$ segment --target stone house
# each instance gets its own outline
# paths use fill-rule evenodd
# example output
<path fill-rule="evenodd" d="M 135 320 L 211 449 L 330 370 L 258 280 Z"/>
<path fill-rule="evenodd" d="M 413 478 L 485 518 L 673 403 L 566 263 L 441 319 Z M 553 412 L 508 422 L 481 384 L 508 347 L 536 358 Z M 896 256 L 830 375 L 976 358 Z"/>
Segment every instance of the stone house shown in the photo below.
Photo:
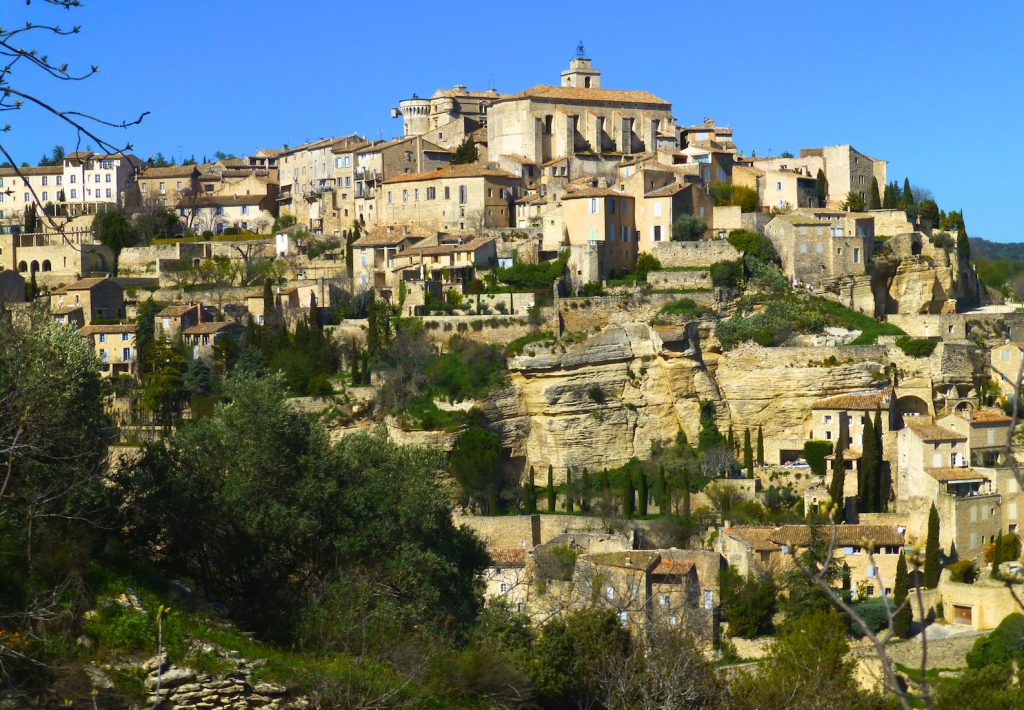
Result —
<path fill-rule="evenodd" d="M 589 58 L 578 56 L 572 59 L 568 70 L 562 72 L 561 86 L 536 86 L 518 93 L 502 95 L 488 108 L 487 131 L 488 152 L 491 157 L 506 155 L 520 156 L 533 164 L 544 167 L 551 161 L 565 160 L 568 180 L 585 175 L 612 175 L 623 155 L 657 151 L 662 141 L 675 146 L 676 131 L 670 103 L 645 91 L 602 89 L 600 71 L 593 67 Z"/>
<path fill-rule="evenodd" d="M 394 257 L 401 250 L 431 237 L 436 237 L 436 232 L 407 226 L 379 226 L 371 228 L 366 233 L 353 243 L 353 286 L 361 290 L 373 288 L 390 290 L 397 286 L 394 280 Z"/>
<path fill-rule="evenodd" d="M 55 202 L 67 202 L 70 214 L 82 214 L 94 211 L 96 203 L 112 203 L 124 208 L 126 202 L 126 193 L 129 186 L 134 184 L 136 175 L 143 165 L 142 161 L 130 154 L 96 154 L 89 151 L 77 151 L 66 156 L 63 161 L 63 200 L 55 199 Z"/>
<path fill-rule="evenodd" d="M 24 278 L 18 272 L 11 269 L 0 269 L 0 303 L 18 303 L 25 302 L 26 298 L 26 283 Z"/>
<path fill-rule="evenodd" d="M 277 199 L 280 214 L 293 215 L 299 224 L 315 232 L 320 232 L 323 222 L 323 196 L 334 192 L 335 157 L 332 151 L 336 147 L 349 144 L 365 144 L 367 139 L 355 134 L 345 136 L 323 139 L 302 144 L 293 148 L 287 146 L 277 155 L 279 188 Z"/>
<path fill-rule="evenodd" d="M 494 268 L 497 262 L 496 240 L 492 237 L 476 237 L 462 241 L 444 241 L 435 245 L 415 245 L 407 247 L 394 255 L 392 271 L 396 273 L 397 278 L 407 282 L 437 282 L 443 286 L 458 285 L 461 290 L 472 280 L 477 269 L 487 269 Z"/>
<path fill-rule="evenodd" d="M 705 220 L 709 231 L 713 229 L 714 215 L 714 202 L 697 184 L 675 182 L 646 193 L 636 198 L 636 216 L 638 239 L 638 250 L 643 253 L 650 253 L 656 244 L 671 240 L 673 223 L 682 215 L 692 215 Z"/>
<path fill-rule="evenodd" d="M 715 545 L 728 564 L 743 576 L 767 571 L 778 572 L 790 568 L 798 557 L 813 544 L 828 545 L 831 535 L 831 527 L 802 525 L 764 526 L 731 526 L 727 524 L 719 533 Z M 905 543 L 905 527 L 892 525 L 842 524 L 835 527 L 836 538 L 833 557 L 840 566 L 844 563 L 850 567 L 852 591 L 863 585 L 868 596 L 881 596 L 883 585 L 886 593 L 891 596 L 899 555 Z M 874 565 L 869 559 L 869 550 L 874 560 Z"/>
<path fill-rule="evenodd" d="M 168 339 L 172 339 L 184 331 L 200 323 L 203 319 L 203 306 L 198 303 L 189 303 L 185 304 L 177 304 L 166 307 L 156 314 L 154 318 L 154 331 Z"/>
<path fill-rule="evenodd" d="M 1005 396 L 1016 396 L 1017 379 L 1021 366 L 1021 362 L 1024 357 L 1024 344 L 1016 342 L 1008 342 L 990 349 L 990 369 L 1000 388 L 1001 393 Z"/>
<path fill-rule="evenodd" d="M 383 181 L 390 178 L 417 173 L 425 173 L 440 170 L 450 163 L 452 153 L 419 135 L 387 141 L 378 141 L 359 149 L 355 156 L 354 193 L 354 215 L 366 226 L 388 224 L 387 220 L 379 216 Z"/>
<path fill-rule="evenodd" d="M 183 331 L 183 343 L 192 349 L 192 357 L 197 358 L 209 359 L 213 357 L 215 346 L 227 339 L 232 339 L 241 343 L 244 327 L 233 321 L 225 322 L 202 322 Z"/>
<path fill-rule="evenodd" d="M 108 277 L 94 277 L 82 279 L 51 293 L 51 309 L 55 311 L 68 307 L 81 307 L 83 312 L 84 325 L 89 325 L 95 320 L 106 320 L 123 319 L 125 315 L 124 290 L 117 282 Z"/>
<path fill-rule="evenodd" d="M 521 190 L 520 178 L 486 162 L 450 166 L 433 171 L 404 174 L 385 179 L 377 200 L 377 219 L 380 224 L 399 225 L 404 224 L 439 230 L 476 231 L 487 228 L 511 227 L 513 223 L 514 202 Z"/>
<path fill-rule="evenodd" d="M 100 374 L 105 377 L 136 374 L 137 362 L 136 335 L 137 328 L 135 324 L 94 325 L 83 326 L 78 332 L 92 348 L 100 364 Z"/>
<path fill-rule="evenodd" d="M 635 266 L 638 248 L 635 221 L 634 199 L 619 190 L 600 187 L 584 187 L 563 193 L 560 200 L 562 233 L 559 240 L 549 236 L 546 224 L 544 243 L 562 246 L 593 245 L 603 244 L 600 268 L 601 278 L 608 278 L 615 274 L 632 271 Z"/>
<path fill-rule="evenodd" d="M 156 203 L 176 209 L 189 193 L 198 191 L 199 185 L 200 169 L 195 165 L 182 165 L 165 167 L 147 167 L 140 171 L 136 180 L 139 196 L 142 203 Z"/>
<path fill-rule="evenodd" d="M 841 208 L 849 193 L 855 193 L 865 200 L 869 199 L 872 177 L 878 182 L 880 195 L 886 184 L 886 161 L 873 158 L 855 149 L 851 145 L 845 144 L 820 148 L 802 149 L 797 157 L 777 157 L 753 159 L 752 166 L 763 170 L 784 171 L 799 171 L 815 180 L 815 198 L 817 197 L 816 180 L 819 169 L 823 172 L 827 181 L 827 207 Z M 816 200 L 813 205 L 818 205 Z"/>
<path fill-rule="evenodd" d="M 824 281 L 845 276 L 865 274 L 866 264 L 873 251 L 874 239 L 873 226 L 870 220 L 855 220 L 855 232 L 849 232 L 846 227 L 798 211 L 775 216 L 766 226 L 766 233 L 781 258 L 783 271 L 791 280 L 809 284 L 820 284 Z"/>
<path fill-rule="evenodd" d="M 57 322 L 63 325 L 70 326 L 77 330 L 85 325 L 85 318 L 81 305 L 73 305 L 60 306 L 55 308 L 51 306 L 50 316 Z"/>
<path fill-rule="evenodd" d="M 487 550 L 492 562 L 483 572 L 484 590 L 484 599 L 488 601 L 500 600 L 506 602 L 510 610 L 516 613 L 524 613 L 528 596 L 528 584 L 525 569 L 527 551 L 525 547 L 498 548 L 492 547 Z"/>
<path fill-rule="evenodd" d="M 847 425 L 848 445 L 853 449 L 863 452 L 863 435 L 866 418 L 871 416 L 872 422 L 876 410 L 880 411 L 882 428 L 884 437 L 896 428 L 897 420 L 896 399 L 893 395 L 893 387 L 885 387 L 874 390 L 853 392 L 817 400 L 812 404 L 807 439 L 837 442 L 841 425 L 844 421 Z"/>
<path fill-rule="evenodd" d="M 113 269 L 114 255 L 108 247 L 93 241 L 93 234 L 90 228 L 68 229 L 64 234 L 58 232 L 29 234 L 19 233 L 0 234 L 0 268 L 15 270 L 29 278 L 35 273 L 38 285 L 57 286 L 74 281 L 87 274 L 108 272 Z"/>
<path fill-rule="evenodd" d="M 817 192 L 817 183 L 814 177 L 801 171 L 791 170 L 775 170 L 736 164 L 732 171 L 732 180 L 733 184 L 749 188 L 758 192 L 761 207 L 765 210 L 779 210 L 786 211 L 798 208 L 816 206 L 818 201 Z"/>
<path fill-rule="evenodd" d="M 970 466 L 990 468 L 1004 466 L 1006 449 L 1010 441 L 1012 419 L 1001 411 L 993 408 L 959 410 L 938 420 L 937 424 L 966 437 L 967 458 Z"/>
<path fill-rule="evenodd" d="M 62 202 L 63 176 L 64 171 L 62 166 L 40 166 L 38 167 L 21 167 L 16 170 L 12 167 L 0 167 L 0 234 L 8 234 L 21 231 L 24 221 L 24 211 L 27 206 L 35 204 L 40 207 L 36 213 L 42 215 L 41 205 Z"/>
<path fill-rule="evenodd" d="M 179 214 L 189 217 L 192 228 L 201 233 L 211 232 L 215 235 L 223 234 L 226 229 L 231 228 L 262 234 L 269 234 L 277 214 L 277 207 L 274 196 L 268 192 L 244 195 L 232 195 L 217 193 L 201 195 L 194 203 L 187 207 L 180 208 Z"/>
<path fill-rule="evenodd" d="M 681 148 L 686 148 L 692 144 L 699 145 L 707 141 L 711 141 L 720 145 L 724 148 L 735 152 L 736 148 L 733 139 L 733 131 L 731 127 L 717 125 L 713 118 L 707 118 L 700 124 L 679 128 L 679 144 Z"/>

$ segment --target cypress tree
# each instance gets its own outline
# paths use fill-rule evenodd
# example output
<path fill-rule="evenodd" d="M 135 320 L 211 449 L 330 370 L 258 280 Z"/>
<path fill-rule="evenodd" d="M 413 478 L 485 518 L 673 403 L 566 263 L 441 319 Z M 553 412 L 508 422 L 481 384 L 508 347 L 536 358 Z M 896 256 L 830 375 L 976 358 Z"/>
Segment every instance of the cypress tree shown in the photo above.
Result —
<path fill-rule="evenodd" d="M 851 571 L 848 563 L 844 561 L 840 571 L 840 576 L 842 591 L 841 597 L 845 603 L 849 603 L 851 599 Z"/>
<path fill-rule="evenodd" d="M 878 471 L 877 450 L 877 442 L 870 417 L 865 417 L 863 436 L 863 449 L 860 464 L 858 497 L 860 510 L 864 512 L 877 512 L 876 504 L 877 498 L 876 488 Z"/>
<path fill-rule="evenodd" d="M 819 169 L 816 176 L 817 184 L 817 194 L 819 203 L 819 207 L 824 207 L 827 201 L 828 185 L 826 177 L 822 169 Z"/>
<path fill-rule="evenodd" d="M 868 209 L 881 209 L 881 201 L 878 182 L 876 178 L 873 177 L 871 183 L 870 194 L 869 198 Z"/>
<path fill-rule="evenodd" d="M 764 451 L 764 443 L 762 427 L 759 425 L 757 433 L 756 446 L 756 460 L 759 465 L 763 466 L 765 462 Z"/>
<path fill-rule="evenodd" d="M 648 498 L 649 494 L 648 489 L 648 482 L 646 472 L 641 472 L 640 475 L 639 498 L 639 514 L 645 517 L 648 513 Z"/>
<path fill-rule="evenodd" d="M 669 509 L 669 495 L 668 482 L 665 473 L 665 466 L 660 466 L 659 471 L 658 486 L 656 492 L 660 515 L 668 514 Z"/>
<path fill-rule="evenodd" d="M 754 457 L 749 428 L 744 430 L 744 465 L 747 471 L 747 478 L 753 478 Z"/>
<path fill-rule="evenodd" d="M 873 425 L 874 432 L 876 439 L 876 447 L 878 467 L 876 490 L 876 512 L 884 512 L 888 505 L 890 486 L 888 465 L 884 460 L 884 439 L 880 408 L 876 407 Z"/>
<path fill-rule="evenodd" d="M 736 446 L 733 428 L 731 424 L 728 433 L 727 441 L 729 449 L 732 454 L 736 454 Z"/>
<path fill-rule="evenodd" d="M 497 488 L 495 484 L 492 480 L 487 486 L 488 506 L 487 515 L 498 515 Z"/>
<path fill-rule="evenodd" d="M 623 516 L 629 518 L 633 517 L 635 509 L 634 506 L 634 486 L 631 474 L 627 471 L 625 478 L 623 493 Z"/>
<path fill-rule="evenodd" d="M 586 514 L 590 512 L 590 501 L 591 487 L 589 474 L 587 468 L 584 468 L 582 472 L 581 489 L 581 511 Z"/>
<path fill-rule="evenodd" d="M 537 503 L 535 481 L 535 470 L 533 466 L 531 466 L 529 472 L 529 483 L 527 489 L 526 501 L 527 505 L 527 513 L 531 515 L 537 513 Z"/>
<path fill-rule="evenodd" d="M 999 573 L 999 565 L 1002 560 L 1003 562 L 1003 541 L 1001 531 L 996 537 L 994 545 L 991 574 L 992 579 L 998 579 Z"/>
<path fill-rule="evenodd" d="M 833 462 L 833 475 L 829 490 L 830 498 L 836 506 L 836 522 L 843 522 L 845 518 L 845 498 L 844 494 L 845 480 L 846 418 L 840 414 L 840 429 L 836 444 Z"/>
<path fill-rule="evenodd" d="M 894 585 L 894 600 L 897 610 L 894 615 L 893 624 L 893 630 L 899 638 L 906 638 L 910 636 L 912 613 L 908 598 L 909 594 L 909 578 L 906 560 L 901 551 L 898 561 Z"/>
<path fill-rule="evenodd" d="M 553 466 L 549 464 L 547 476 L 547 488 L 548 512 L 551 513 L 555 512 L 556 508 L 556 494 L 553 479 Z"/>
<path fill-rule="evenodd" d="M 899 200 L 898 195 L 899 187 L 894 181 L 886 184 L 883 192 L 882 203 L 882 207 L 886 209 L 895 209 L 898 205 Z"/>
<path fill-rule="evenodd" d="M 913 193 L 909 182 L 909 178 L 905 178 L 902 196 L 902 202 L 905 208 L 912 206 L 915 204 Z"/>
<path fill-rule="evenodd" d="M 269 326 L 271 319 L 275 313 L 275 305 L 271 282 L 269 279 L 264 279 L 263 292 L 264 324 Z"/>
<path fill-rule="evenodd" d="M 939 542 L 939 520 L 937 511 L 933 502 L 929 514 L 927 532 L 923 581 L 925 588 L 932 589 L 937 587 L 941 571 L 941 566 Z"/>
<path fill-rule="evenodd" d="M 566 479 L 565 509 L 567 513 L 572 513 L 574 508 L 572 474 L 571 470 L 567 470 Z"/>

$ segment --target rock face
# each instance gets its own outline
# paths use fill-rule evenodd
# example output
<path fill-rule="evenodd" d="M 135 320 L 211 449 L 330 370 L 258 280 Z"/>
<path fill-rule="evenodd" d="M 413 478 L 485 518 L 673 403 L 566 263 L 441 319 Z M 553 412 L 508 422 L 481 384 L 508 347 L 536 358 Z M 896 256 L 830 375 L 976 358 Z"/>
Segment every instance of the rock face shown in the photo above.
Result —
<path fill-rule="evenodd" d="M 811 404 L 819 398 L 878 386 L 885 356 L 885 347 L 829 348 L 763 348 L 751 343 L 724 354 L 702 356 L 696 323 L 683 328 L 654 328 L 643 323 L 610 326 L 582 343 L 553 349 L 540 348 L 509 361 L 511 385 L 480 403 L 522 475 L 534 467 L 538 481 L 545 481 L 547 465 L 553 465 L 555 482 L 563 482 L 567 469 L 595 471 L 623 464 L 631 458 L 649 458 L 652 442 L 671 440 L 680 429 L 694 442 L 698 434 L 700 401 L 713 402 L 720 430 L 763 427 L 765 437 L 804 438 Z"/>

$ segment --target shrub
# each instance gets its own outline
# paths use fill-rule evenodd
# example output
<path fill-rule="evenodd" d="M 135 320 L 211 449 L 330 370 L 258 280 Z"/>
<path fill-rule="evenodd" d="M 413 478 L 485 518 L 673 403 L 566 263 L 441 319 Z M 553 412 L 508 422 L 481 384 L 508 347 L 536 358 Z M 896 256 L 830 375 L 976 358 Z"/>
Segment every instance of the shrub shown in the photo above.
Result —
<path fill-rule="evenodd" d="M 964 560 L 946 565 L 946 569 L 950 571 L 950 577 L 951 581 L 969 584 L 973 584 L 977 578 L 978 573 L 972 560 Z"/>
<path fill-rule="evenodd" d="M 662 265 L 658 259 L 652 255 L 647 253 L 642 253 L 637 258 L 634 272 L 638 280 L 646 280 L 647 276 L 650 271 L 656 271 L 661 269 Z"/>
<path fill-rule="evenodd" d="M 777 589 L 770 576 L 751 574 L 744 580 L 731 568 L 727 567 L 722 573 L 721 581 L 724 618 L 729 624 L 729 635 L 734 637 L 751 638 L 770 633 L 773 628 L 772 619 L 776 609 Z"/>
<path fill-rule="evenodd" d="M 1001 546 L 1001 558 L 1000 562 L 1012 560 L 1017 560 L 1021 554 L 1021 549 L 1020 540 L 1015 533 L 1008 533 L 1001 536 L 1000 544 Z M 992 563 L 994 560 L 995 544 L 989 544 L 984 547 L 983 556 L 985 563 Z"/>
<path fill-rule="evenodd" d="M 1016 661 L 1018 665 L 1024 664 L 1024 615 L 1017 613 L 1013 613 L 1004 618 L 1002 622 L 988 635 L 978 639 L 965 657 L 970 668 L 980 668 L 990 665 Z"/>
<path fill-rule="evenodd" d="M 689 214 L 682 214 L 674 222 L 671 229 L 671 236 L 673 241 L 697 241 L 701 239 L 708 228 L 706 221 L 697 216 Z"/>
<path fill-rule="evenodd" d="M 853 608 L 862 618 L 870 630 L 875 633 L 887 627 L 888 623 L 887 602 L 880 597 L 873 597 L 857 603 L 853 604 Z M 858 625 L 852 625 L 852 630 L 856 635 L 861 636 L 862 631 Z M 891 608 L 891 602 L 888 602 L 889 608 Z"/>
<path fill-rule="evenodd" d="M 497 277 L 501 282 L 520 290 L 538 290 L 550 288 L 556 279 L 563 275 L 569 254 L 566 250 L 554 261 L 535 264 L 528 264 L 517 261 L 512 267 L 496 270 Z"/>
<path fill-rule="evenodd" d="M 766 237 L 758 233 L 745 230 L 734 230 L 727 236 L 727 241 L 740 252 L 767 263 L 779 263 L 779 257 L 771 241 Z"/>
<path fill-rule="evenodd" d="M 568 545 L 555 545 L 551 546 L 542 546 L 537 548 L 534 553 L 534 560 L 539 576 L 546 580 L 561 580 L 566 581 L 571 580 L 577 557 L 579 553 L 576 549 Z"/>
<path fill-rule="evenodd" d="M 896 345 L 907 355 L 911 357 L 929 357 L 935 349 L 937 342 L 933 340 L 925 338 L 915 338 L 907 336 L 903 336 L 896 339 Z"/>
<path fill-rule="evenodd" d="M 713 264 L 710 269 L 710 275 L 714 286 L 724 288 L 737 286 L 741 282 L 742 276 L 742 264 L 740 260 L 723 261 Z"/>
<path fill-rule="evenodd" d="M 724 183 L 718 183 L 710 186 L 709 191 L 717 206 L 739 206 L 742 212 L 754 212 L 759 210 L 760 200 L 757 191 L 749 187 Z"/>
<path fill-rule="evenodd" d="M 606 396 L 603 390 L 599 385 L 595 383 L 588 388 L 587 393 L 589 398 L 596 404 L 604 404 L 606 400 Z"/>
<path fill-rule="evenodd" d="M 833 445 L 830 441 L 816 440 L 804 442 L 804 457 L 810 467 L 812 472 L 820 476 L 824 476 L 826 472 L 826 457 L 832 453 L 833 449 Z"/>
<path fill-rule="evenodd" d="M 533 332 L 512 341 L 506 347 L 506 357 L 513 357 L 522 353 L 524 347 L 532 343 L 539 342 L 554 341 L 555 337 L 549 330 L 542 332 Z"/>
<path fill-rule="evenodd" d="M 663 307 L 658 313 L 668 315 L 693 315 L 700 316 L 709 314 L 711 310 L 705 307 L 697 304 L 691 298 L 683 298 L 674 301 Z"/>

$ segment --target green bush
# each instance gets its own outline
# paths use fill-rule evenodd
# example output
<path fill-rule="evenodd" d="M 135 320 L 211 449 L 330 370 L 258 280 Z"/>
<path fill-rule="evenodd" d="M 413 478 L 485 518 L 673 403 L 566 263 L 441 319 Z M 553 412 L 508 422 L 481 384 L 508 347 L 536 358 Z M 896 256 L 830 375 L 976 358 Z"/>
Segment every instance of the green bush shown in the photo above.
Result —
<path fill-rule="evenodd" d="M 532 343 L 538 342 L 555 341 L 555 336 L 549 331 L 536 331 L 511 341 L 506 347 L 505 353 L 507 357 L 513 357 L 521 354 L 526 346 Z"/>
<path fill-rule="evenodd" d="M 1024 616 L 1020 613 L 1013 613 L 1004 618 L 1002 622 L 987 636 L 979 638 L 968 653 L 966 658 L 969 668 L 981 668 L 988 665 L 1015 662 L 1019 665 L 1024 665 Z"/>
<path fill-rule="evenodd" d="M 711 314 L 711 310 L 704 306 L 696 304 L 694 300 L 689 298 L 682 298 L 672 302 L 660 309 L 659 314 L 668 315 L 690 315 L 701 316 Z"/>
<path fill-rule="evenodd" d="M 946 565 L 946 569 L 950 571 L 950 577 L 951 581 L 960 583 L 973 584 L 977 578 L 978 572 L 972 560 L 962 560 L 957 562 Z"/>
<path fill-rule="evenodd" d="M 915 338 L 907 336 L 897 338 L 896 342 L 897 346 L 907 355 L 911 357 L 927 357 L 931 355 L 937 345 L 937 341 L 925 338 Z"/>
<path fill-rule="evenodd" d="M 673 241 L 698 241 L 702 238 L 708 227 L 704 219 L 700 217 L 690 214 L 682 214 L 676 219 L 671 228 L 671 237 Z"/>
<path fill-rule="evenodd" d="M 810 467 L 812 472 L 820 476 L 824 476 L 826 472 L 826 457 L 833 452 L 833 446 L 832 442 L 821 440 L 813 440 L 805 442 L 804 447 L 804 457 Z"/>
<path fill-rule="evenodd" d="M 858 602 L 852 605 L 854 610 L 858 613 L 872 632 L 876 633 L 888 626 L 887 602 L 880 597 L 874 597 Z M 853 624 L 851 628 L 855 635 L 862 636 L 863 632 L 859 625 Z M 888 608 L 892 608 L 891 602 L 888 602 Z"/>
<path fill-rule="evenodd" d="M 723 288 L 734 287 L 739 285 L 742 279 L 743 270 L 741 260 L 735 260 L 733 261 L 723 261 L 713 264 L 710 269 L 710 275 L 714 286 Z"/>
<path fill-rule="evenodd" d="M 516 289 L 525 291 L 547 289 L 551 287 L 555 280 L 563 275 L 569 254 L 566 250 L 554 261 L 535 264 L 530 264 L 519 262 L 514 263 L 512 267 L 496 270 L 498 280 Z"/>
<path fill-rule="evenodd" d="M 750 574 L 744 580 L 732 568 L 728 567 L 721 573 L 721 581 L 723 612 L 724 619 L 729 623 L 729 635 L 733 637 L 752 638 L 770 633 L 773 628 L 773 616 L 776 610 L 776 600 L 778 591 L 771 577 L 767 575 Z"/>
<path fill-rule="evenodd" d="M 779 263 L 779 257 L 771 241 L 763 235 L 745 230 L 733 230 L 727 238 L 728 242 L 740 252 L 766 263 Z"/>
<path fill-rule="evenodd" d="M 547 580 L 558 580 L 567 581 L 571 579 L 579 552 L 573 547 L 565 544 L 561 545 L 543 546 L 537 548 L 534 553 L 534 560 L 539 576 Z"/>
<path fill-rule="evenodd" d="M 757 191 L 749 187 L 724 183 L 717 183 L 710 186 L 709 191 L 717 206 L 739 206 L 742 212 L 754 212 L 759 210 L 760 200 Z"/>
<path fill-rule="evenodd" d="M 634 273 L 638 280 L 646 280 L 647 276 L 650 271 L 656 271 L 662 269 L 662 264 L 657 258 L 650 254 L 646 253 L 642 253 L 637 258 L 636 264 L 634 269 Z"/>

